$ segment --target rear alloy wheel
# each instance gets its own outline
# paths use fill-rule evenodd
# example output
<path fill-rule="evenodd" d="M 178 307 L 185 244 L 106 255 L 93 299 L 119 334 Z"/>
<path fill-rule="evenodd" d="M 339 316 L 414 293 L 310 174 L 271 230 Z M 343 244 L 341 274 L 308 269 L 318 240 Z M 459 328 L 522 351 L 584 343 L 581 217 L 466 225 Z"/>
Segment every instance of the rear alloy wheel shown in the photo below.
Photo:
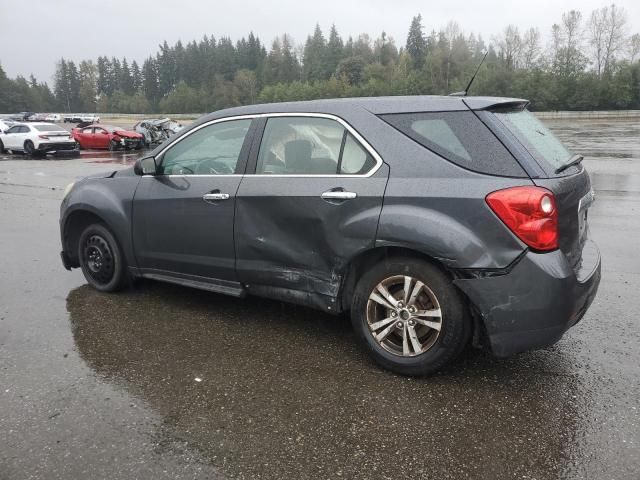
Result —
<path fill-rule="evenodd" d="M 425 375 L 433 373 L 450 361 L 462 351 L 469 339 L 470 325 L 463 300 L 449 279 L 442 271 L 426 261 L 409 258 L 390 258 L 377 265 L 363 276 L 356 287 L 351 312 L 354 329 L 375 361 L 385 368 L 404 375 Z"/>
<path fill-rule="evenodd" d="M 34 155 L 35 151 L 36 151 L 33 143 L 31 140 L 27 140 L 24 144 L 24 152 L 29 155 Z"/>
<path fill-rule="evenodd" d="M 119 246 L 113 236 L 107 228 L 100 224 L 93 224 L 86 228 L 81 235 L 78 248 L 78 256 L 83 274 L 90 285 L 100 291 L 109 292 L 118 290 L 125 285 L 125 268 L 123 256 Z"/>

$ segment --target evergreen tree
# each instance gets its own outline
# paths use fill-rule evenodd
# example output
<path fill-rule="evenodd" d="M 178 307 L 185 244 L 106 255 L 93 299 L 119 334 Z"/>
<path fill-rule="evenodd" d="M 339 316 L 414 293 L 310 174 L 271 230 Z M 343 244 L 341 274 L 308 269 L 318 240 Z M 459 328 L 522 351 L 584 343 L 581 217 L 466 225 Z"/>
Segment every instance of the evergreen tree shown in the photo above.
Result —
<path fill-rule="evenodd" d="M 424 33 L 422 23 L 422 16 L 419 14 L 413 18 L 408 33 L 406 45 L 406 49 L 413 61 L 413 63 L 416 69 L 421 69 L 423 68 L 427 52 L 427 42 Z"/>
<path fill-rule="evenodd" d="M 319 24 L 316 24 L 314 34 L 308 37 L 304 49 L 303 68 L 304 78 L 309 81 L 327 80 L 331 74 L 328 70 L 328 63 L 327 59 L 328 55 L 326 42 Z"/>

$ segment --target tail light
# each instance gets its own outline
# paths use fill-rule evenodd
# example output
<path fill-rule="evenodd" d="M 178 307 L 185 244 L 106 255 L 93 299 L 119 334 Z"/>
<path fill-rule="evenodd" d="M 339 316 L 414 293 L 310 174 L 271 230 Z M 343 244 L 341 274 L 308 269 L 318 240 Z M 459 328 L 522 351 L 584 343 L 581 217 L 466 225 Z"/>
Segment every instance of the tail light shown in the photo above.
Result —
<path fill-rule="evenodd" d="M 522 241 L 533 249 L 540 251 L 550 251 L 558 248 L 558 222 L 555 198 L 552 192 L 544 188 L 533 186 L 519 186 L 493 192 L 486 196 L 486 201 L 489 206 L 505 225 Z"/>
<path fill-rule="evenodd" d="M 38 135 L 39 138 L 47 140 L 50 138 L 46 135 Z"/>

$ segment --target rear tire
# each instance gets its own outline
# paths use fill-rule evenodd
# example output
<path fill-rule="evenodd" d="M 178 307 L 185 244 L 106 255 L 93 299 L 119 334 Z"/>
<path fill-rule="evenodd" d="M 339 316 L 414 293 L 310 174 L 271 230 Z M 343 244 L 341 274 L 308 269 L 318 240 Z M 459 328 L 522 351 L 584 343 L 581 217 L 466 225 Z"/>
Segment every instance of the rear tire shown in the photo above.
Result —
<path fill-rule="evenodd" d="M 34 155 L 36 150 L 35 149 L 33 142 L 31 140 L 27 140 L 24 144 L 24 152 L 29 155 L 33 156 Z"/>
<path fill-rule="evenodd" d="M 81 269 L 88 283 L 97 290 L 104 292 L 113 292 L 121 289 L 127 284 L 126 267 L 121 249 L 112 233 L 103 224 L 92 224 L 87 227 L 80 236 L 78 247 L 78 257 Z"/>
<path fill-rule="evenodd" d="M 383 368 L 402 375 L 423 376 L 432 374 L 454 359 L 468 343 L 471 331 L 471 324 L 464 300 L 445 273 L 428 261 L 407 257 L 390 257 L 376 265 L 364 274 L 356 285 L 351 308 L 351 320 L 357 336 L 371 357 Z"/>

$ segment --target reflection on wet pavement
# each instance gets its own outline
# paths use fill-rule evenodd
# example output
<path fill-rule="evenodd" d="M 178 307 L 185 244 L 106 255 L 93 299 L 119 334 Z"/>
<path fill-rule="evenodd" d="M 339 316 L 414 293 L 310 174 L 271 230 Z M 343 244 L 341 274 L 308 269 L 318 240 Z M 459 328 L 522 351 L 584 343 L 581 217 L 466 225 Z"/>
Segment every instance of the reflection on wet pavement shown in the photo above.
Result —
<path fill-rule="evenodd" d="M 243 478 L 420 478 L 429 475 L 441 478 L 459 478 L 476 472 L 486 478 L 555 478 L 568 458 L 568 444 L 574 436 L 577 401 L 577 377 L 566 367 L 569 360 L 561 351 L 535 353 L 502 362 L 473 351 L 438 377 L 420 380 L 404 378 L 379 371 L 357 347 L 348 321 L 298 307 L 258 299 L 240 300 L 161 284 L 145 283 L 139 289 L 116 295 L 103 295 L 85 286 L 71 291 L 66 302 L 79 355 L 100 375 L 129 389 L 157 410 L 180 438 L 186 439 L 227 473 Z"/>

